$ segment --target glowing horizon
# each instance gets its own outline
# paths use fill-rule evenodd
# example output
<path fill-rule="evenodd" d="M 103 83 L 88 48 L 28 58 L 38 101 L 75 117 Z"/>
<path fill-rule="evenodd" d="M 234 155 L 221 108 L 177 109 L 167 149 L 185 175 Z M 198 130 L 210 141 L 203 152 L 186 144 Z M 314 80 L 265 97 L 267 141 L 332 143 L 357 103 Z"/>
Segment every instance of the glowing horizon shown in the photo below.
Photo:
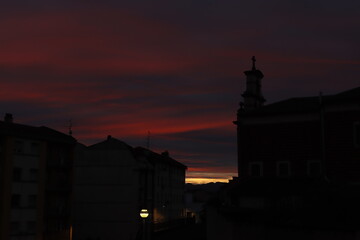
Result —
<path fill-rule="evenodd" d="M 224 183 L 228 183 L 232 178 L 227 179 L 219 178 L 186 178 L 185 181 L 185 183 L 188 183 L 196 185 L 212 183 L 218 183 L 216 182 Z"/>
<path fill-rule="evenodd" d="M 196 184 L 202 184 L 213 183 L 217 182 L 228 183 L 232 178 L 237 176 L 237 173 L 233 172 L 217 172 L 213 171 L 218 169 L 217 168 L 213 168 L 215 169 L 203 169 L 202 171 L 198 171 L 201 169 L 197 169 L 197 172 L 194 168 L 194 171 L 188 171 L 186 174 L 185 182 L 187 183 Z M 221 170 L 221 168 L 217 170 Z"/>

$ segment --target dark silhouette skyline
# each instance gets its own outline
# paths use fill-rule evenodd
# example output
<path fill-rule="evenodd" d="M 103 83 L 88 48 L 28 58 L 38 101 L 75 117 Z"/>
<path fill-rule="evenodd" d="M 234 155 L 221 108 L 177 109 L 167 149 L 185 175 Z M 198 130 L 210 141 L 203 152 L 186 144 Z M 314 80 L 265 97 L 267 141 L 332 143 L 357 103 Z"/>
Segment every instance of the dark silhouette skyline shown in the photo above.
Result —
<path fill-rule="evenodd" d="M 147 132 L 151 131 L 151 148 L 159 152 L 167 150 L 189 167 L 188 176 L 196 178 L 228 178 L 236 173 L 236 148 L 234 127 L 231 123 L 234 119 L 234 110 L 245 88 L 243 70 L 251 68 L 251 56 L 257 56 L 256 66 L 266 74 L 263 80 L 263 94 L 267 104 L 292 97 L 315 96 L 320 90 L 326 95 L 357 87 L 359 83 L 359 4 L 356 0 L 341 4 L 337 1 L 306 1 L 295 3 L 283 0 L 277 1 L 178 1 L 159 1 L 152 3 L 145 1 L 92 1 L 88 3 L 75 3 L 71 1 L 55 1 L 35 0 L 30 3 L 9 1 L 2 6 L 0 25 L 1 33 L 0 86 L 0 108 L 3 113 L 13 113 L 16 122 L 36 126 L 45 125 L 62 132 L 68 132 L 69 119 L 72 119 L 73 136 L 82 142 L 91 145 L 110 134 L 132 145 L 146 146 Z"/>
<path fill-rule="evenodd" d="M 215 198 L 209 201 L 206 210 L 207 240 L 226 239 L 329 239 L 357 239 L 360 230 L 358 216 L 360 212 L 358 204 L 360 196 L 360 165 L 358 161 L 360 155 L 360 86 L 334 95 L 307 97 L 292 98 L 266 105 L 262 92 L 262 79 L 264 75 L 255 65 L 255 56 L 251 70 L 244 71 L 246 77 L 246 89 L 242 95 L 244 101 L 240 103 L 235 123 L 237 130 L 238 164 L 238 176 L 220 190 Z"/>

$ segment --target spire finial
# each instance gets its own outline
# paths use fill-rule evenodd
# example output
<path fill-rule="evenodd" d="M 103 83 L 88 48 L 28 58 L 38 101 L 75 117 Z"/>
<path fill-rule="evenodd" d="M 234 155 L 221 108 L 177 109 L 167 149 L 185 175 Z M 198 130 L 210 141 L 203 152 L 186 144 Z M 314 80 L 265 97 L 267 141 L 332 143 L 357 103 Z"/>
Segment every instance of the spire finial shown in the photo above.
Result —
<path fill-rule="evenodd" d="M 256 60 L 255 56 L 254 55 L 251 59 L 252 61 L 252 70 L 256 70 L 255 64 Z"/>

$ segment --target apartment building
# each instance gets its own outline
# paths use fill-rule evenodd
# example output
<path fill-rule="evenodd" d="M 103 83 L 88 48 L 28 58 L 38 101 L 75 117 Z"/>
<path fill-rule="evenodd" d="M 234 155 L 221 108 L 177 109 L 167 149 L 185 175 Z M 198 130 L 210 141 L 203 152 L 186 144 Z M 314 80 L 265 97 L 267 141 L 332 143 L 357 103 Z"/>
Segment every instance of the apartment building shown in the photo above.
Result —
<path fill-rule="evenodd" d="M 74 221 L 73 234 L 74 240 L 100 239 L 104 240 L 127 239 L 138 239 L 145 234 L 150 236 L 153 231 L 170 226 L 175 222 L 184 217 L 184 204 L 185 166 L 169 157 L 167 153 L 159 154 L 141 147 L 135 148 L 109 135 L 106 140 L 90 146 L 78 145 L 75 164 L 74 185 Z M 139 214 L 141 209 L 147 209 L 150 214 L 146 221 L 146 228 Z"/>
<path fill-rule="evenodd" d="M 6 114 L 4 121 L 0 121 L 0 239 L 27 240 L 44 240 L 48 239 L 61 240 L 65 240 L 70 239 L 71 231 L 71 206 L 72 184 L 72 171 L 73 151 L 76 141 L 73 137 L 67 135 L 46 127 L 36 127 L 14 123 L 11 114 Z"/>

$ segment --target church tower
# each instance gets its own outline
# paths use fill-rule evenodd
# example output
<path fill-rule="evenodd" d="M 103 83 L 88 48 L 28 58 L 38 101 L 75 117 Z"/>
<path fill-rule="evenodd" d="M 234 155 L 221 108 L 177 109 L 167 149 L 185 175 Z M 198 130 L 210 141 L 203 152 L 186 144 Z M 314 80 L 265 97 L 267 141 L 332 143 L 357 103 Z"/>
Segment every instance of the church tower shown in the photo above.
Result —
<path fill-rule="evenodd" d="M 241 95 L 244 99 L 243 107 L 245 111 L 248 110 L 252 110 L 261 107 L 264 103 L 266 101 L 262 94 L 261 89 L 261 81 L 264 76 L 262 72 L 261 71 L 256 69 L 255 64 L 256 60 L 254 55 L 252 58 L 252 69 L 244 72 L 246 76 L 246 91 Z"/>
<path fill-rule="evenodd" d="M 254 56 L 252 58 L 252 69 L 244 72 L 246 76 L 246 91 L 241 95 L 245 101 L 240 103 L 240 108 L 237 113 L 237 119 L 234 123 L 237 127 L 238 168 L 238 172 L 239 176 L 247 176 L 248 160 L 253 158 L 249 155 L 256 144 L 257 143 L 252 142 L 252 138 L 248 137 L 252 135 L 248 131 L 248 127 L 244 125 L 244 121 L 247 117 L 247 113 L 259 108 L 263 106 L 264 102 L 266 101 L 262 94 L 261 87 L 261 81 L 264 76 L 260 70 L 257 70 L 255 64 L 256 60 Z M 262 166 L 258 168 L 258 173 L 261 174 L 262 170 Z"/>

